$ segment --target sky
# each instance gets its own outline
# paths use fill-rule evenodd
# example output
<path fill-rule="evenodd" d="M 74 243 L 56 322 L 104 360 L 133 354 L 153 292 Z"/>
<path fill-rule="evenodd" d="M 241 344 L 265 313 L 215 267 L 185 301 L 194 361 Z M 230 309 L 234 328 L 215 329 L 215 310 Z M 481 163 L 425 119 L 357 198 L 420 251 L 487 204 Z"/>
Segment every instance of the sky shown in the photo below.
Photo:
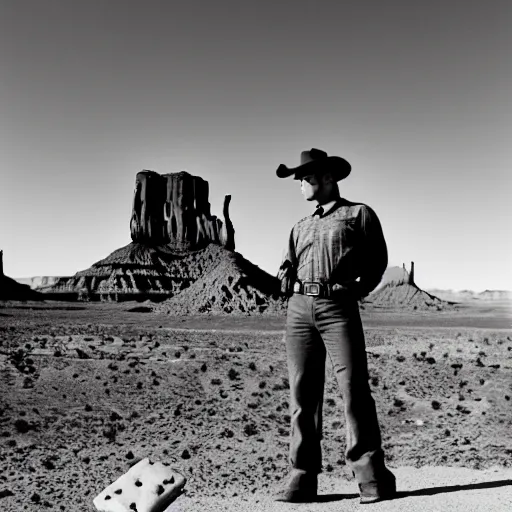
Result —
<path fill-rule="evenodd" d="M 278 165 L 298 166 L 301 151 L 315 147 L 349 160 L 353 173 L 339 184 L 342 197 L 370 205 L 380 218 L 388 246 L 390 266 L 415 263 L 415 279 L 419 287 L 461 290 L 512 289 L 511 199 L 512 115 L 511 87 L 512 5 L 508 0 L 352 1 L 261 1 L 0 0 L 0 247 L 4 252 L 4 272 L 8 276 L 73 275 L 130 242 L 130 220 L 136 172 L 146 168 L 163 174 L 185 170 L 209 181 L 212 213 L 221 216 L 224 194 L 232 194 L 230 212 L 235 230 L 236 251 L 271 274 L 276 275 L 292 225 L 315 209 L 303 199 L 297 181 L 275 177 Z"/>

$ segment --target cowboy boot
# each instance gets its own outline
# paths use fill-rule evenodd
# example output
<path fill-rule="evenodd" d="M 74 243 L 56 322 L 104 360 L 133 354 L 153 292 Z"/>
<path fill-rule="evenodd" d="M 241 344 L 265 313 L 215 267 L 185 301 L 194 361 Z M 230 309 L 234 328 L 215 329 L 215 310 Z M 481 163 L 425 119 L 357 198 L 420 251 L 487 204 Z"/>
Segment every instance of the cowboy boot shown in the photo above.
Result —
<path fill-rule="evenodd" d="M 360 504 L 370 504 L 385 500 L 393 499 L 396 495 L 396 479 L 393 473 L 388 469 L 386 467 L 383 474 L 378 481 L 372 481 L 364 483 L 359 483 L 360 499 Z"/>
<path fill-rule="evenodd" d="M 297 503 L 304 503 L 313 501 L 317 498 L 318 482 L 318 478 L 316 473 L 307 472 L 303 470 L 293 469 L 290 475 L 287 486 L 276 493 L 274 497 L 275 501 L 279 501 Z"/>

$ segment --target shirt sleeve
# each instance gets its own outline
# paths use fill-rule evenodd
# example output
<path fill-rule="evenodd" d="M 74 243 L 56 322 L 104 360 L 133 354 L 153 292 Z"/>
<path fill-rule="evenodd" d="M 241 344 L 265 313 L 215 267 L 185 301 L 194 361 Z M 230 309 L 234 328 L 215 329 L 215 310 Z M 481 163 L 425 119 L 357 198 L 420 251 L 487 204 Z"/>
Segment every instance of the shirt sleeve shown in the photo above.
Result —
<path fill-rule="evenodd" d="M 293 295 L 293 286 L 296 280 L 297 268 L 297 263 L 294 239 L 294 229 L 292 229 L 289 236 L 288 243 L 285 249 L 283 259 L 278 271 L 277 277 L 281 283 L 280 288 L 282 293 L 288 296 Z"/>
<path fill-rule="evenodd" d="M 366 296 L 377 287 L 388 265 L 388 256 L 387 247 L 381 225 L 380 221 L 374 211 L 369 207 L 365 205 L 362 209 L 361 214 L 362 239 L 363 239 L 361 255 L 362 259 L 361 273 L 360 278 L 358 293 L 361 299 Z"/>

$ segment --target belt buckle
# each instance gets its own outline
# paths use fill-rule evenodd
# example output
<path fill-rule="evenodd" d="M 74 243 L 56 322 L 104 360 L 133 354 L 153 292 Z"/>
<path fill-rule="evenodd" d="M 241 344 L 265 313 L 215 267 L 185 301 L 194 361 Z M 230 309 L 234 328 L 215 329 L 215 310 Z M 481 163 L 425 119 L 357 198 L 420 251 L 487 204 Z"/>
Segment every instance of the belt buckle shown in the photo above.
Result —
<path fill-rule="evenodd" d="M 321 293 L 321 287 L 320 283 L 311 282 L 307 282 L 305 283 L 304 284 L 304 294 L 310 296 L 319 296 Z"/>

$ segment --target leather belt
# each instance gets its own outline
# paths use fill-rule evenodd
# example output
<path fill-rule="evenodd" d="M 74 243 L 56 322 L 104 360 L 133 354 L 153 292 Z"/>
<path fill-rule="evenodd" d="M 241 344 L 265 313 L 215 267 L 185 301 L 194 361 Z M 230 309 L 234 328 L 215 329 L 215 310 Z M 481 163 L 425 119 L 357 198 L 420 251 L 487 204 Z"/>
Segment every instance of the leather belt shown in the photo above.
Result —
<path fill-rule="evenodd" d="M 327 298 L 332 296 L 336 292 L 345 288 L 341 285 L 337 284 L 331 285 L 328 283 L 324 283 L 312 281 L 306 281 L 302 282 L 296 281 L 293 289 L 294 293 L 312 296 Z"/>

